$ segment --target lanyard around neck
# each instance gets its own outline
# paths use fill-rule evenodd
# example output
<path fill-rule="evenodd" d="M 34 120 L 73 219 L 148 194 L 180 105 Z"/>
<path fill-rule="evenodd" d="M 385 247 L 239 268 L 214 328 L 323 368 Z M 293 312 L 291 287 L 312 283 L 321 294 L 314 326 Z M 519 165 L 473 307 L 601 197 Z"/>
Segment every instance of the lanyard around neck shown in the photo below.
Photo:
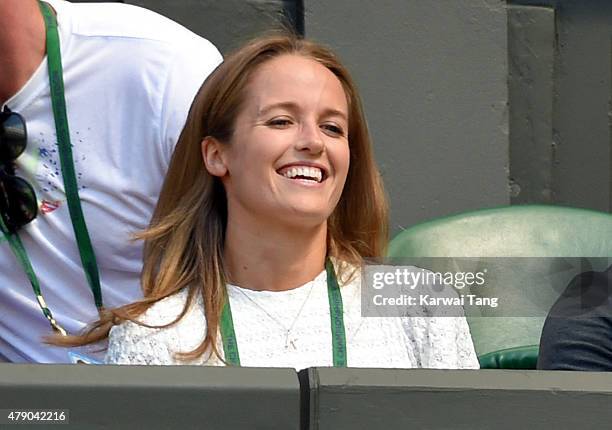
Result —
<path fill-rule="evenodd" d="M 333 367 L 347 367 L 347 359 L 346 340 L 343 313 L 343 306 L 342 297 L 333 265 L 329 258 L 326 262 L 327 285 L 331 326 L 333 361 Z M 236 366 L 240 366 L 240 359 L 229 299 L 226 293 L 226 301 L 222 310 L 220 324 L 220 330 L 222 338 L 225 359 L 228 364 Z"/>
<path fill-rule="evenodd" d="M 95 305 L 100 310 L 103 306 L 97 263 L 81 207 L 73 160 L 64 93 L 63 74 L 58 30 L 56 18 L 50 6 L 46 3 L 39 1 L 39 5 L 44 19 L 46 32 L 46 47 L 51 98 L 59 151 L 62 174 L 69 212 L 81 260 L 89 286 L 93 294 Z M 49 321 L 53 329 L 63 334 L 67 333 L 55 321 L 42 296 L 38 279 L 21 241 L 17 234 L 10 234 L 1 219 L 0 226 L 20 264 L 28 277 L 32 286 L 42 312 Z"/>

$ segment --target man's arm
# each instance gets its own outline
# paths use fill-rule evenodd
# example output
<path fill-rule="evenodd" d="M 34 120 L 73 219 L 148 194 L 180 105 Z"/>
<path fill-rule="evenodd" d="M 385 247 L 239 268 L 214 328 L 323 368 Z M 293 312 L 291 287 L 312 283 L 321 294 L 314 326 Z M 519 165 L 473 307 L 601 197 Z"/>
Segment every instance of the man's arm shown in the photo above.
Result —
<path fill-rule="evenodd" d="M 575 277 L 550 311 L 544 326 L 540 343 L 540 351 L 538 361 L 538 369 L 559 370 L 612 371 L 612 302 L 609 297 L 612 285 L 612 265 L 604 272 L 586 272 Z"/>

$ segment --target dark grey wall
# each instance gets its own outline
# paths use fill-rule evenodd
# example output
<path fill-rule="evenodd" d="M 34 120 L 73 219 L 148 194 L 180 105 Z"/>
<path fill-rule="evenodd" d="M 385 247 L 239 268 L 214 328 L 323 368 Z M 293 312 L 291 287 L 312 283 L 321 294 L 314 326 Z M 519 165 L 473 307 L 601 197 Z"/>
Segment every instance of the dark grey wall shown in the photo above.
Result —
<path fill-rule="evenodd" d="M 516 5 L 508 7 L 509 111 L 510 195 L 512 204 L 535 203 L 553 203 L 555 199 L 553 174 L 556 152 L 553 135 L 554 81 L 556 38 L 555 9 L 550 7 Z"/>
<path fill-rule="evenodd" d="M 609 106 L 610 100 L 610 42 L 612 34 L 612 2 L 604 0 L 583 1 L 565 1 L 557 5 L 559 25 L 558 36 L 559 43 L 558 48 L 559 52 L 556 68 L 555 109 L 554 126 L 557 149 L 557 159 L 553 173 L 558 187 L 556 200 L 560 203 L 612 211 L 610 200 L 611 167 Z"/>
<path fill-rule="evenodd" d="M 306 35 L 327 43 L 336 49 L 352 71 L 361 89 L 377 155 L 391 200 L 392 231 L 427 219 L 465 210 L 509 204 L 508 192 L 507 39 L 505 2 L 498 0 L 427 0 L 359 2 L 359 7 L 349 0 L 311 0 L 305 3 L 305 21 Z"/>
<path fill-rule="evenodd" d="M 612 19 L 612 3 L 608 0 L 517 0 L 509 2 L 514 6 L 535 5 L 554 11 L 554 56 L 552 82 L 552 108 L 550 132 L 552 136 L 551 193 L 553 203 L 608 211 L 612 211 L 612 153 L 610 139 L 610 90 Z M 549 84 L 541 80 L 534 90 L 540 92 Z M 534 105 L 536 109 L 543 109 L 542 103 Z"/>

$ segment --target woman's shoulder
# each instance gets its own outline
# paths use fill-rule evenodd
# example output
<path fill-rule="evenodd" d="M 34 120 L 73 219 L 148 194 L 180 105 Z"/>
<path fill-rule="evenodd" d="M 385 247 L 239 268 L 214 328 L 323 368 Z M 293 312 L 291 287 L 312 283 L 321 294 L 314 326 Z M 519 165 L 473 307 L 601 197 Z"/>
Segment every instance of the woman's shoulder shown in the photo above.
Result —
<path fill-rule="evenodd" d="M 110 339 L 123 338 L 137 338 L 149 337 L 161 332 L 165 335 L 173 336 L 178 331 L 187 326 L 197 325 L 202 328 L 205 323 L 204 311 L 201 298 L 197 294 L 190 304 L 188 310 L 182 318 L 179 318 L 184 309 L 187 304 L 188 298 L 188 291 L 182 290 L 157 302 L 150 307 L 134 321 L 125 321 L 111 329 Z"/>
<path fill-rule="evenodd" d="M 157 326 L 169 324 L 176 320 L 181 314 L 187 304 L 189 294 L 187 289 L 183 289 L 178 292 L 167 297 L 157 302 L 147 309 L 138 319 L 139 322 L 148 325 Z M 200 295 L 196 294 L 189 306 L 186 316 L 199 312 L 203 312 L 202 300 Z"/>
<path fill-rule="evenodd" d="M 112 364 L 175 364 L 174 353 L 188 351 L 194 349 L 204 337 L 206 324 L 201 298 L 196 295 L 184 316 L 178 320 L 188 301 L 188 291 L 180 291 L 154 304 L 134 321 L 126 321 L 112 328 L 109 334 L 109 343 L 105 362 Z"/>

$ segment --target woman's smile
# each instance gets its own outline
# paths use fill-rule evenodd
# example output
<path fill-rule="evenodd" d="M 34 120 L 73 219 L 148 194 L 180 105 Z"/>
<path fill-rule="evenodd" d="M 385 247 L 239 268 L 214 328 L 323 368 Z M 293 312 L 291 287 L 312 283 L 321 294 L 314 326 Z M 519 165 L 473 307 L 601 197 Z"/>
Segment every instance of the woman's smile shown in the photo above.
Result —
<path fill-rule="evenodd" d="M 277 170 L 278 174 L 298 184 L 302 184 L 308 186 L 317 186 L 327 179 L 327 170 L 324 166 L 314 163 L 295 162 L 288 164 Z"/>

